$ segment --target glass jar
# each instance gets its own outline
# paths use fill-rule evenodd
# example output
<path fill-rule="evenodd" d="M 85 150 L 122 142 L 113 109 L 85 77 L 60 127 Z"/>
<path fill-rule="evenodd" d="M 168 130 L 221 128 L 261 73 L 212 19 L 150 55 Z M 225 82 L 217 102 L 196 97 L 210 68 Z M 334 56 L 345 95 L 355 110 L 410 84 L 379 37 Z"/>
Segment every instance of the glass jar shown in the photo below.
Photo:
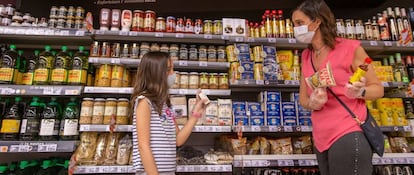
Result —
<path fill-rule="evenodd" d="M 123 80 L 124 66 L 122 65 L 114 65 L 112 66 L 111 79 L 111 87 L 122 87 Z"/>
<path fill-rule="evenodd" d="M 224 46 L 219 46 L 217 49 L 217 61 L 220 62 L 225 62 L 227 61 L 226 57 L 226 53 L 225 48 Z"/>
<path fill-rule="evenodd" d="M 131 51 L 130 58 L 137 59 L 139 56 L 139 48 L 137 44 L 138 43 L 133 43 L 131 47 Z"/>
<path fill-rule="evenodd" d="M 204 20 L 203 23 L 203 28 L 204 34 L 213 34 L 213 22 L 210 20 Z"/>
<path fill-rule="evenodd" d="M 168 53 L 169 52 L 169 48 L 167 44 L 162 44 L 160 48 L 160 51 L 163 52 Z"/>
<path fill-rule="evenodd" d="M 179 49 L 177 44 L 171 44 L 169 50 L 169 52 L 170 58 L 174 61 L 178 60 L 179 56 Z"/>
<path fill-rule="evenodd" d="M 97 84 L 96 86 L 103 87 L 109 87 L 111 83 L 112 70 L 112 66 L 108 64 L 103 64 L 105 65 L 100 65 L 98 72 L 97 71 L 98 75 L 96 78 Z"/>
<path fill-rule="evenodd" d="M 199 87 L 199 74 L 196 72 L 191 72 L 189 75 L 189 89 L 198 89 Z"/>
<path fill-rule="evenodd" d="M 150 49 L 150 51 L 158 51 L 156 52 L 160 51 L 160 46 L 156 43 L 152 43 Z"/>
<path fill-rule="evenodd" d="M 207 60 L 210 62 L 216 62 L 217 60 L 217 52 L 215 46 L 211 45 L 208 47 L 207 54 Z"/>
<path fill-rule="evenodd" d="M 144 31 L 147 32 L 154 32 L 155 30 L 156 13 L 154 11 L 148 10 L 146 12 L 145 10 L 144 26 Z"/>
<path fill-rule="evenodd" d="M 188 89 L 189 85 L 189 77 L 187 72 L 181 72 L 180 75 L 180 88 L 183 89 Z"/>
<path fill-rule="evenodd" d="M 198 61 L 198 58 L 196 45 L 190 45 L 188 57 L 190 61 Z"/>
<path fill-rule="evenodd" d="M 155 28 L 155 32 L 166 32 L 166 25 L 165 18 L 161 17 L 158 17 L 156 21 Z"/>
<path fill-rule="evenodd" d="M 67 16 L 66 14 L 67 19 L 75 19 L 75 16 L 76 10 L 73 6 L 69 6 L 68 10 L 67 11 Z"/>
<path fill-rule="evenodd" d="M 103 124 L 114 124 L 116 116 L 117 111 L 116 110 L 117 106 L 117 102 L 115 98 L 107 98 L 105 104 L 104 117 Z"/>
<path fill-rule="evenodd" d="M 200 72 L 199 81 L 199 88 L 204 89 L 208 89 L 209 87 L 209 82 L 208 73 L 204 72 L 202 72 L 201 74 Z"/>
<path fill-rule="evenodd" d="M 209 89 L 218 89 L 218 74 L 216 73 L 210 73 L 209 76 Z"/>
<path fill-rule="evenodd" d="M 125 125 L 129 124 L 129 108 L 130 108 L 129 104 L 129 100 L 126 98 L 120 98 L 117 103 L 116 116 L 116 124 Z"/>
<path fill-rule="evenodd" d="M 105 108 L 105 99 L 101 98 L 97 98 L 94 100 L 93 107 L 93 115 L 91 124 L 103 124 Z"/>
<path fill-rule="evenodd" d="M 50 19 L 56 19 L 58 14 L 58 8 L 56 6 L 52 6 L 50 10 L 50 17 L 49 15 Z"/>
<path fill-rule="evenodd" d="M 199 61 L 207 61 L 207 47 L 204 45 L 200 45 L 198 51 L 198 57 Z"/>
<path fill-rule="evenodd" d="M 115 58 L 119 58 L 121 55 L 121 47 L 120 43 L 113 43 L 111 51 L 111 57 Z"/>
<path fill-rule="evenodd" d="M 129 71 L 125 68 L 123 69 L 124 73 L 123 71 L 122 83 L 122 87 L 130 87 L 131 85 L 131 76 Z"/>
<path fill-rule="evenodd" d="M 185 44 L 181 44 L 180 47 L 179 56 L 179 60 L 188 60 L 188 50 L 186 45 Z"/>
<path fill-rule="evenodd" d="M 80 117 L 79 124 L 91 124 L 93 115 L 93 111 L 94 99 L 92 98 L 83 98 L 81 105 Z"/>
<path fill-rule="evenodd" d="M 219 89 L 227 89 L 229 88 L 228 75 L 227 73 L 220 73 L 219 76 L 218 83 Z"/>
<path fill-rule="evenodd" d="M 181 77 L 179 72 L 177 71 L 175 71 L 176 78 L 174 83 L 172 87 L 170 88 L 175 89 L 176 89 L 180 88 L 180 84 L 181 78 L 179 77 Z"/>
<path fill-rule="evenodd" d="M 166 20 L 166 32 L 171 33 L 175 32 L 176 24 L 176 18 L 172 16 L 168 16 Z"/>
<path fill-rule="evenodd" d="M 138 31 L 140 32 L 144 30 L 144 23 L 145 13 L 141 10 L 134 10 L 133 13 L 133 17 L 132 26 L 131 30 L 134 31 Z"/>
<path fill-rule="evenodd" d="M 213 34 L 217 35 L 221 35 L 223 34 L 223 30 L 222 21 L 220 20 L 214 20 L 213 27 Z"/>

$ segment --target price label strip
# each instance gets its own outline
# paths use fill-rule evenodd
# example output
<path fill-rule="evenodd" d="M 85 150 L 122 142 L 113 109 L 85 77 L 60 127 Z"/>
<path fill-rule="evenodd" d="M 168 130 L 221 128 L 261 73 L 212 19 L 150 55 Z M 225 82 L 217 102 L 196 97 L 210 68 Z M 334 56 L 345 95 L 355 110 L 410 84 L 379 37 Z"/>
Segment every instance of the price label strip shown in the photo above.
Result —
<path fill-rule="evenodd" d="M 57 150 L 57 144 L 46 144 L 42 145 L 38 145 L 38 150 L 36 151 L 41 152 L 56 152 Z"/>

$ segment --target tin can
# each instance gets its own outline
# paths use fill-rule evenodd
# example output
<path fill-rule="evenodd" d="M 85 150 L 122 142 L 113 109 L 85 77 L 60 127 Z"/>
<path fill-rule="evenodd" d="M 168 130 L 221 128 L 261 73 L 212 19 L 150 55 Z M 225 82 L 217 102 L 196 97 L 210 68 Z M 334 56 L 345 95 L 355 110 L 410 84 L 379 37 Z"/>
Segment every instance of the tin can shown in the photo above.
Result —
<path fill-rule="evenodd" d="M 203 30 L 204 34 L 213 34 L 213 22 L 210 20 L 204 20 L 203 23 Z"/>
<path fill-rule="evenodd" d="M 356 34 L 355 32 L 356 39 L 361 40 L 365 40 L 365 33 L 364 24 L 362 20 L 356 20 L 355 24 L 355 28 Z"/>
<path fill-rule="evenodd" d="M 168 16 L 166 20 L 166 32 L 172 33 L 175 32 L 176 28 L 176 18 L 172 16 Z"/>
<path fill-rule="evenodd" d="M 156 21 L 155 31 L 158 32 L 166 32 L 166 23 L 164 18 L 162 17 L 158 17 Z"/>
<path fill-rule="evenodd" d="M 371 23 L 369 19 L 367 23 L 366 21 L 364 25 L 365 29 L 365 35 L 367 40 L 373 40 L 373 33 Z"/>
<path fill-rule="evenodd" d="M 102 45 L 100 52 L 101 52 L 100 55 L 102 57 L 110 57 L 111 55 L 111 50 L 110 46 L 108 42 L 103 42 Z"/>
<path fill-rule="evenodd" d="M 83 20 L 82 19 L 84 18 L 85 14 L 85 10 L 80 6 L 79 5 L 76 9 L 75 14 L 75 19 Z"/>
<path fill-rule="evenodd" d="M 224 34 L 223 33 L 223 28 L 222 21 L 220 20 L 214 20 L 213 29 L 213 34 L 218 35 Z"/>
<path fill-rule="evenodd" d="M 119 58 L 121 55 L 121 48 L 120 43 L 113 43 L 111 51 L 111 57 Z"/>
<path fill-rule="evenodd" d="M 201 19 L 196 19 L 194 25 L 194 33 L 197 34 L 202 34 L 203 32 L 203 23 Z"/>
<path fill-rule="evenodd" d="M 134 59 L 137 59 L 139 56 L 139 46 L 138 48 L 137 43 L 133 43 L 131 47 L 131 52 L 130 57 Z"/>
<path fill-rule="evenodd" d="M 124 58 L 130 57 L 129 56 L 129 48 L 128 44 L 124 44 L 122 49 L 121 54 L 120 56 Z"/>
<path fill-rule="evenodd" d="M 132 26 L 131 30 L 134 31 L 144 31 L 144 23 L 145 13 L 141 10 L 134 10 L 133 13 L 133 17 Z"/>
<path fill-rule="evenodd" d="M 185 27 L 184 32 L 187 33 L 194 33 L 194 24 L 192 20 L 192 19 L 187 18 L 185 23 Z"/>
<path fill-rule="evenodd" d="M 99 57 L 100 55 L 99 51 L 100 49 L 99 50 L 100 45 L 99 47 L 99 43 L 100 42 L 96 41 L 91 45 L 90 52 L 90 56 L 93 57 Z"/>
<path fill-rule="evenodd" d="M 254 62 L 262 62 L 264 61 L 263 54 L 263 50 L 262 46 L 254 46 L 253 49 L 253 58 Z"/>
<path fill-rule="evenodd" d="M 355 39 L 355 32 L 356 34 L 355 29 L 354 20 L 352 19 L 346 19 L 345 21 L 346 37 L 349 39 Z"/>
<path fill-rule="evenodd" d="M 235 46 L 233 45 L 228 45 L 226 48 L 226 50 L 228 62 L 234 62 L 238 61 L 237 57 L 235 53 Z"/>
<path fill-rule="evenodd" d="M 264 80 L 263 69 L 263 63 L 255 63 L 254 66 L 254 79 L 257 80 Z"/>
<path fill-rule="evenodd" d="M 345 31 L 345 27 L 343 19 L 336 19 L 336 26 L 337 32 L 337 36 L 340 37 L 344 38 L 346 35 Z"/>
<path fill-rule="evenodd" d="M 147 32 L 154 32 L 155 30 L 156 13 L 154 11 L 148 10 L 146 12 L 145 10 L 144 26 L 144 31 Z"/>
<path fill-rule="evenodd" d="M 176 24 L 175 31 L 179 33 L 180 32 L 185 32 L 185 28 L 184 19 L 182 18 L 177 18 Z"/>

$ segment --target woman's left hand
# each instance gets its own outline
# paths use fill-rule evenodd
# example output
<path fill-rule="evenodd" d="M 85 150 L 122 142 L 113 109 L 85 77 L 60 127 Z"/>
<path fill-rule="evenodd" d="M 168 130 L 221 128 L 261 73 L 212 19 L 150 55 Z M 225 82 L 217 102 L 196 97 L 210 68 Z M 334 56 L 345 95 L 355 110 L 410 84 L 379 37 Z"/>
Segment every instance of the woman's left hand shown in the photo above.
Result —
<path fill-rule="evenodd" d="M 366 79 L 367 78 L 363 77 L 359 81 L 352 84 L 348 83 L 345 86 L 345 96 L 346 96 L 351 99 L 360 98 L 361 98 L 366 86 Z"/>

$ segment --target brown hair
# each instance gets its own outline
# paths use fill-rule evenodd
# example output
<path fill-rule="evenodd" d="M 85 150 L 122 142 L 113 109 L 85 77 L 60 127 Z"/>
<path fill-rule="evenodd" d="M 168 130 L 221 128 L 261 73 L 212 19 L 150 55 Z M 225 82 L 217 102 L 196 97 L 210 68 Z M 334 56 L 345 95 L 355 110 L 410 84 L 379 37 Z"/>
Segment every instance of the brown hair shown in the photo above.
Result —
<path fill-rule="evenodd" d="M 136 97 L 142 95 L 149 99 L 157 112 L 161 115 L 162 109 L 164 104 L 168 102 L 169 93 L 169 89 L 167 79 L 169 55 L 164 52 L 147 52 L 143 57 L 137 69 L 137 78 L 133 91 L 131 98 L 131 101 L 135 101 Z M 134 112 L 133 105 L 132 106 L 131 114 Z"/>
<path fill-rule="evenodd" d="M 314 20 L 319 19 L 321 22 L 319 27 L 321 32 L 323 41 L 326 45 L 332 49 L 335 48 L 336 39 L 336 25 L 335 18 L 331 10 L 328 5 L 323 1 L 325 0 L 306 0 L 300 4 L 294 11 L 298 10 L 302 12 L 312 20 Z"/>

